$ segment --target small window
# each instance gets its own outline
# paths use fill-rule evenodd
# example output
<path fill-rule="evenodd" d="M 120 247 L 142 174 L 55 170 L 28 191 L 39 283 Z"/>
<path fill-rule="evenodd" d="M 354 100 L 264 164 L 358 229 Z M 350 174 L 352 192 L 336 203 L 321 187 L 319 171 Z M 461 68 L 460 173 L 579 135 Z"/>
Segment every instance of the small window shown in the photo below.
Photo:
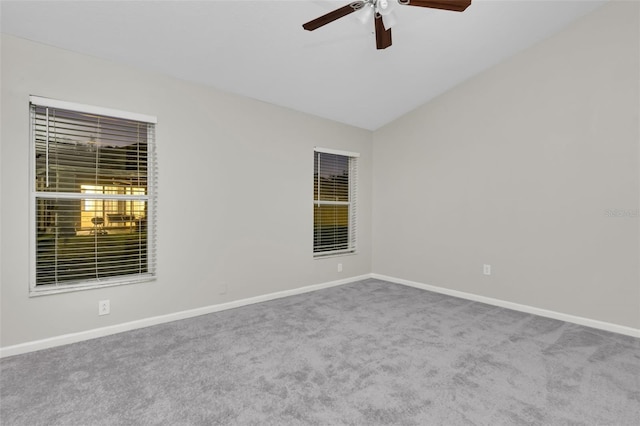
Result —
<path fill-rule="evenodd" d="M 322 256 L 356 252 L 356 222 L 357 160 L 359 154 L 320 148 L 316 148 L 314 154 L 314 256 Z"/>
<path fill-rule="evenodd" d="M 154 142 L 155 118 L 146 116 L 36 97 L 30 97 L 31 129 L 33 158 L 31 195 L 33 216 L 32 222 L 33 234 L 31 288 L 32 295 L 152 280 L 155 276 L 155 146 Z"/>

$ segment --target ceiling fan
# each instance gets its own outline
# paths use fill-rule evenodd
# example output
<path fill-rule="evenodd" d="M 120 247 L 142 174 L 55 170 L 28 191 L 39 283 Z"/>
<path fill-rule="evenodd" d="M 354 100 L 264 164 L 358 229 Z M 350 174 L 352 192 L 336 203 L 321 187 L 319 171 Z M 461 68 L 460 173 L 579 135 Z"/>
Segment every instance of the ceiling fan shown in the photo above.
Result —
<path fill-rule="evenodd" d="M 393 0 L 359 0 L 351 3 L 326 14 L 304 24 L 303 28 L 309 31 L 313 31 L 338 19 L 357 11 L 359 11 L 359 18 L 364 24 L 372 15 L 374 18 L 374 23 L 377 49 L 385 49 L 392 45 L 391 28 L 395 23 L 395 18 L 392 8 L 392 4 Z M 471 4 L 471 0 L 396 0 L 401 5 L 431 8 L 462 12 Z"/>

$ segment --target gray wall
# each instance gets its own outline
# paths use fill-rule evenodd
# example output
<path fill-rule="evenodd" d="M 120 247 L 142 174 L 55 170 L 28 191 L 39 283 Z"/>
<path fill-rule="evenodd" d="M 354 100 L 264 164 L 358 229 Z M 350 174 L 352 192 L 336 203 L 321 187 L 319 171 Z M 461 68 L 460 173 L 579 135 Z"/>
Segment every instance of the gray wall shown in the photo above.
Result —
<path fill-rule="evenodd" d="M 640 56 L 639 7 L 635 2 L 612 2 L 559 33 L 469 81 L 374 133 L 373 269 L 376 273 L 640 329 L 639 179 Z M 627 210 L 624 217 L 608 217 L 608 209 Z M 492 276 L 482 276 L 482 264 L 492 264 Z"/>
<path fill-rule="evenodd" d="M 1 203 L 2 260 L 1 281 L 1 346 L 6 346 L 289 289 L 371 273 L 371 132 L 150 73 L 3 35 L 2 40 Z M 29 298 L 29 121 L 28 98 L 30 94 L 158 116 L 157 137 L 159 160 L 158 263 L 159 277 L 156 282 Z M 317 146 L 360 152 L 359 233 L 359 254 L 315 261 L 312 256 L 313 147 Z M 108 298 L 111 302 L 111 315 L 97 317 L 97 301 Z M 221 282 L 229 286 L 226 295 L 218 295 Z M 337 262 L 343 263 L 343 272 L 337 273 Z"/>

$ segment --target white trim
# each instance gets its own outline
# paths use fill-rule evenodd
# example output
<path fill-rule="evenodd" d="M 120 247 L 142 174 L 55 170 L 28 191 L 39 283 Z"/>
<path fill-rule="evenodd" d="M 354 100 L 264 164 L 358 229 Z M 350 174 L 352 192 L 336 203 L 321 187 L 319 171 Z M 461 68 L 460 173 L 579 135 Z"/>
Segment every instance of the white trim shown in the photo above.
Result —
<path fill-rule="evenodd" d="M 65 101 L 58 100 L 31 95 L 29 98 L 31 104 L 34 104 L 40 106 L 69 110 L 93 114 L 126 119 L 155 124 L 157 124 L 157 117 L 143 114 L 129 112 L 113 109 L 96 106 L 88 105 Z"/>
<path fill-rule="evenodd" d="M 330 257 L 336 257 L 344 255 L 351 255 L 356 254 L 356 249 L 354 248 L 347 248 L 349 249 L 330 251 L 325 251 L 321 252 L 313 253 L 314 259 L 318 259 Z"/>
<path fill-rule="evenodd" d="M 258 303 L 306 293 L 350 283 L 370 278 L 370 273 L 359 276 L 292 289 L 214 305 L 128 322 L 80 332 L 67 334 L 0 348 L 0 358 L 12 356 L 92 339 L 151 326 L 189 318 Z"/>
<path fill-rule="evenodd" d="M 353 249 L 355 250 L 344 252 L 333 252 L 333 254 L 326 254 L 321 256 L 314 253 L 314 260 L 328 259 L 333 258 L 348 256 L 357 255 L 359 254 L 357 250 Z M 370 278 L 369 274 L 366 278 Z"/>
<path fill-rule="evenodd" d="M 561 313 L 477 295 L 374 273 L 344 279 L 292 289 L 210 306 L 158 316 L 100 328 L 48 338 L 0 348 L 0 358 L 22 354 L 78 342 L 174 321 L 267 301 L 310 292 L 372 278 L 398 284 L 447 295 L 550 318 L 616 333 L 640 338 L 640 329 L 605 322 Z"/>
<path fill-rule="evenodd" d="M 76 283 L 69 283 L 57 285 L 55 284 L 36 286 L 34 277 L 33 285 L 30 289 L 29 297 L 47 296 L 48 295 L 100 288 L 109 287 L 155 281 L 156 277 L 152 272 L 146 272 L 148 273 L 127 275 L 104 279 L 80 280 Z"/>
<path fill-rule="evenodd" d="M 29 96 L 30 126 L 30 241 L 29 249 L 30 261 L 29 284 L 29 297 L 43 296 L 68 292 L 154 281 L 156 277 L 155 252 L 156 248 L 155 233 L 155 222 L 148 221 L 155 213 L 157 174 L 155 127 L 157 121 L 156 117 L 111 109 L 46 98 L 33 95 Z M 37 274 L 36 268 L 37 258 L 37 199 L 62 199 L 73 200 L 92 199 L 101 200 L 143 201 L 147 203 L 147 241 L 148 245 L 147 272 L 143 274 L 119 276 L 113 279 L 82 280 L 61 285 L 36 286 Z M 47 121 L 47 134 L 46 138 L 47 148 L 47 188 L 49 181 L 49 108 L 57 108 L 98 115 L 134 120 L 147 123 L 147 141 L 148 151 L 151 156 L 148 169 L 147 194 L 97 194 L 77 192 L 38 191 L 36 187 L 36 155 L 37 151 L 34 130 L 34 121 L 37 116 L 34 105 L 46 107 Z"/>
<path fill-rule="evenodd" d="M 349 205 L 348 209 L 349 221 L 349 248 L 356 252 L 358 239 L 357 234 L 358 212 L 357 214 L 358 206 L 357 200 L 358 198 L 358 180 L 359 162 L 357 158 L 350 158 L 349 163 Z"/>
<path fill-rule="evenodd" d="M 374 273 L 371 273 L 372 278 L 412 287 L 460 298 L 518 311 L 531 314 L 572 323 L 593 328 L 630 336 L 640 338 L 640 329 L 572 315 L 502 300 L 469 293 L 421 283 Z"/>
<path fill-rule="evenodd" d="M 360 157 L 359 153 L 344 151 L 327 148 L 318 147 L 314 147 L 314 152 L 318 152 L 337 155 L 352 157 Z"/>
<path fill-rule="evenodd" d="M 326 200 L 321 200 L 321 192 L 322 186 L 319 178 L 317 182 L 317 192 L 314 192 L 314 206 L 344 206 L 348 207 L 348 248 L 337 250 L 324 250 L 316 252 L 315 237 L 315 221 L 314 224 L 314 258 L 339 255 L 345 253 L 355 253 L 357 250 L 357 196 L 358 190 L 357 186 L 358 164 L 358 160 L 359 154 L 324 148 L 314 147 L 314 161 L 318 160 L 314 165 L 314 169 L 320 174 L 322 153 L 339 155 L 348 159 L 348 201 Z M 315 220 L 315 210 L 314 212 L 314 222 Z M 315 153 L 318 153 L 317 157 Z"/>
<path fill-rule="evenodd" d="M 29 292 L 31 292 L 35 286 L 37 275 L 36 268 L 37 246 L 36 237 L 38 224 L 36 223 L 37 219 L 36 182 L 36 158 L 35 160 L 36 148 L 34 130 L 35 111 L 29 105 L 29 188 L 24 189 L 28 190 L 29 198 L 29 273 Z M 48 133 L 49 126 L 47 122 L 47 142 L 49 138 Z M 46 183 L 48 184 L 48 173 L 47 171 Z M 48 163 L 46 167 L 48 170 Z"/>

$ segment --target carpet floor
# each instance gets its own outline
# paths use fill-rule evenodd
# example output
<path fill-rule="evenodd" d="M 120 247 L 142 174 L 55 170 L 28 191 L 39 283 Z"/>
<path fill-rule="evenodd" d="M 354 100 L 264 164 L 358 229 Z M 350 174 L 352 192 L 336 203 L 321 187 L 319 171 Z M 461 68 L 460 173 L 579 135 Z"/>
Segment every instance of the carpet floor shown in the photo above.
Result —
<path fill-rule="evenodd" d="M 376 280 L 367 280 L 355 283 L 26 354 L 0 359 L 0 421 L 2 425 L 488 425 L 639 425 L 640 413 L 640 339 Z"/>

